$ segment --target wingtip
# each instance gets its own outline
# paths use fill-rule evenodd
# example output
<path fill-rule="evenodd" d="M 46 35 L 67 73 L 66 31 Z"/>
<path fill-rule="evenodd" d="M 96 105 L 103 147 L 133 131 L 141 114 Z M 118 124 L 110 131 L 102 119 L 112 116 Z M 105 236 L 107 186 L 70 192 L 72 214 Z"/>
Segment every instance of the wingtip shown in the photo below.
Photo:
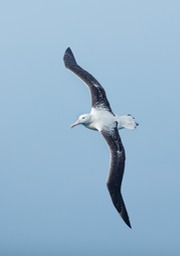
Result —
<path fill-rule="evenodd" d="M 66 68 L 69 68 L 74 65 L 77 65 L 75 58 L 72 51 L 70 47 L 68 47 L 65 52 L 64 55 L 64 59 L 63 57 L 64 63 Z"/>
<path fill-rule="evenodd" d="M 121 216 L 124 221 L 129 228 L 132 229 L 132 228 L 129 218 L 126 216 L 122 216 L 124 215 L 120 213 Z"/>
<path fill-rule="evenodd" d="M 72 54 L 72 51 L 70 47 L 68 47 L 65 52 L 65 54 L 69 54 L 68 53 Z"/>
<path fill-rule="evenodd" d="M 132 229 L 132 228 L 128 214 L 124 203 L 122 200 L 122 207 L 120 212 L 119 213 L 121 217 L 128 227 Z"/>
<path fill-rule="evenodd" d="M 116 187 L 112 181 L 108 181 L 107 183 L 107 187 L 109 191 L 112 201 L 116 209 L 123 220 L 129 228 L 132 228 L 130 222 L 130 221 L 127 210 L 126 211 L 126 207 L 124 203 L 122 195 L 119 188 L 116 188 Z"/>

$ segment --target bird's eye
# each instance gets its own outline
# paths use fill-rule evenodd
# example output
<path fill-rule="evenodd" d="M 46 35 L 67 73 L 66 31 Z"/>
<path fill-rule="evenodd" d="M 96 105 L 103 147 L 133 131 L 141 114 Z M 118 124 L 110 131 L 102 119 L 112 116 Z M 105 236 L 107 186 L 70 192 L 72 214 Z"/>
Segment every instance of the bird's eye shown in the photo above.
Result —
<path fill-rule="evenodd" d="M 82 119 L 85 119 L 85 117 L 82 117 Z"/>

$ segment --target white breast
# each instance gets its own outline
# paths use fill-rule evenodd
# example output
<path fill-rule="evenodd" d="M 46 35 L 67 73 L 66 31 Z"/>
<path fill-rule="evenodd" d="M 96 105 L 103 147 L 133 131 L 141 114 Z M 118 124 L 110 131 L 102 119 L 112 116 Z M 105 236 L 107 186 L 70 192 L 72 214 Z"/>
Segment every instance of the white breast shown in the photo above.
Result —
<path fill-rule="evenodd" d="M 93 129 L 100 131 L 104 130 L 105 129 L 109 129 L 114 128 L 116 119 L 114 115 L 108 111 L 107 111 L 103 109 L 92 108 L 91 111 L 91 115 L 92 121 L 88 128 Z"/>

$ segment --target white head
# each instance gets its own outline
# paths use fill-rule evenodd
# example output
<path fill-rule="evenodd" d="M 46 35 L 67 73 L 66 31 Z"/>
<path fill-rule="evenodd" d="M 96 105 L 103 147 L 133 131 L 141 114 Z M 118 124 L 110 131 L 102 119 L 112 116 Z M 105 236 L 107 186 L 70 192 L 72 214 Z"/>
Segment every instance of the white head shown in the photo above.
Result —
<path fill-rule="evenodd" d="M 80 124 L 82 124 L 86 126 L 90 123 L 91 118 L 90 114 L 83 114 L 81 115 L 80 115 L 76 122 L 70 126 L 72 128 Z"/>

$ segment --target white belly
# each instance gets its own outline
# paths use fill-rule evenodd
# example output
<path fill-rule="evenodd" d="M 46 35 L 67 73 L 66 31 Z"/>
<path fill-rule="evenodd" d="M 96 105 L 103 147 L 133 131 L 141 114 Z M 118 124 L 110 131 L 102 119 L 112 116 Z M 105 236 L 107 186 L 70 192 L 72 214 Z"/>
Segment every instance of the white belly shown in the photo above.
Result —
<path fill-rule="evenodd" d="M 115 127 L 115 125 L 116 117 L 108 111 L 104 110 L 100 110 L 95 108 L 92 108 L 91 113 L 92 121 L 87 127 L 91 129 L 101 131 L 105 129 L 110 129 Z"/>

